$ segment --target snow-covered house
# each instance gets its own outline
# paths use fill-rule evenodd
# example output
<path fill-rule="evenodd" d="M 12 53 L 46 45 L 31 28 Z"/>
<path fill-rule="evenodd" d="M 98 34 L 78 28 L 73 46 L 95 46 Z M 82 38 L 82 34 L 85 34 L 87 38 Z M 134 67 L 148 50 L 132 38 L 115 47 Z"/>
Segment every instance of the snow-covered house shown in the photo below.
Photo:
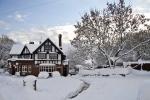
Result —
<path fill-rule="evenodd" d="M 62 41 L 62 36 L 63 35 L 59 34 L 59 47 L 57 47 L 48 37 L 46 40 L 39 44 L 34 44 L 34 42 L 30 42 L 30 43 L 25 45 L 17 44 L 13 45 L 13 46 L 10 52 L 10 59 L 8 59 L 8 64 L 10 73 L 14 75 L 17 72 L 21 74 L 19 75 L 28 75 L 30 74 L 35 75 L 37 76 L 41 71 L 45 71 L 50 73 L 54 71 L 59 71 L 61 74 L 62 75 L 66 76 L 68 73 L 68 65 L 64 64 L 66 57 L 63 52 L 62 49 L 62 44 L 61 39 Z"/>

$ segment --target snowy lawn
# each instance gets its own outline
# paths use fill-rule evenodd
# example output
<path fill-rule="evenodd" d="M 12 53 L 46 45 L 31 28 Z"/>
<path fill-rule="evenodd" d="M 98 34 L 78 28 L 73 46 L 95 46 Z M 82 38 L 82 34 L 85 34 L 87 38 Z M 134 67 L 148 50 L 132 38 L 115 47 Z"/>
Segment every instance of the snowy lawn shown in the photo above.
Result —
<path fill-rule="evenodd" d="M 146 72 L 141 72 L 135 71 L 133 70 L 131 75 L 129 75 L 125 77 L 117 75 L 113 75 L 108 77 L 100 76 L 89 76 L 85 77 L 77 76 L 77 78 L 79 78 L 89 83 L 91 83 L 90 84 L 89 88 L 85 91 L 83 92 L 75 98 L 71 100 L 150 100 L 150 73 Z"/>
<path fill-rule="evenodd" d="M 35 90 L 30 86 L 23 86 L 23 77 L 0 75 L 0 100 L 150 100 L 150 94 L 149 96 L 150 90 L 150 73 L 148 72 L 141 72 L 133 70 L 132 70 L 130 74 L 124 77 L 120 75 L 100 76 L 88 76 L 84 77 L 80 75 L 73 76 L 69 77 L 57 77 L 45 79 L 37 78 L 37 91 L 33 91 Z M 85 90 L 81 92 L 82 88 L 83 90 L 84 83 L 86 83 L 90 84 L 88 88 Z M 83 80 L 85 82 L 83 82 L 79 80 Z M 75 96 L 75 95 L 79 93 L 79 95 Z M 70 98 L 70 97 L 74 97 L 75 98 Z"/>
<path fill-rule="evenodd" d="M 37 91 L 34 91 L 32 87 L 28 87 L 28 86 L 23 87 L 23 77 L 10 76 L 0 75 L 0 100 L 64 100 L 68 98 L 71 95 L 76 92 L 82 87 L 83 83 L 83 82 L 77 79 L 66 77 L 59 77 L 44 79 L 37 79 Z"/>

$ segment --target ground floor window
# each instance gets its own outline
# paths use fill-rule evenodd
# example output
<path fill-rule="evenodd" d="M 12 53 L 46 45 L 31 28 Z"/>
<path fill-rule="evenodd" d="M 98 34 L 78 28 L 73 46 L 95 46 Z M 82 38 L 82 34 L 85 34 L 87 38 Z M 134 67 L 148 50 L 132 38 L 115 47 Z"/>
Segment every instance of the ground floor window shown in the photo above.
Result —
<path fill-rule="evenodd" d="M 26 65 L 22 65 L 22 72 L 27 72 L 27 66 Z"/>
<path fill-rule="evenodd" d="M 14 67 L 16 68 L 16 72 L 26 72 L 31 73 L 32 69 L 32 66 L 30 65 L 23 65 L 19 66 Z"/>
<path fill-rule="evenodd" d="M 31 69 L 31 65 L 29 65 L 28 68 L 28 72 L 31 73 L 32 67 Z"/>
<path fill-rule="evenodd" d="M 52 72 L 55 71 L 55 66 L 40 66 L 40 71 Z"/>

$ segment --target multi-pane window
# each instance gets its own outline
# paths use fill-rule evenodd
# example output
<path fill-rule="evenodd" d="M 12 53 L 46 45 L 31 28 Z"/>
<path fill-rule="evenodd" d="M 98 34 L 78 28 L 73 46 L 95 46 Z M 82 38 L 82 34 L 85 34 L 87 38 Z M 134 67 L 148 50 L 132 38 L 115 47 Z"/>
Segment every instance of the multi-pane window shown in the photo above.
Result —
<path fill-rule="evenodd" d="M 46 43 L 45 43 L 44 47 L 45 51 L 51 51 L 52 47 L 48 42 Z"/>
<path fill-rule="evenodd" d="M 31 73 L 32 67 L 31 69 L 31 65 L 26 66 L 28 65 L 22 65 L 22 72 L 27 72 Z M 19 68 L 19 66 L 17 71 L 19 72 L 20 71 Z"/>
<path fill-rule="evenodd" d="M 55 66 L 40 66 L 40 71 L 52 72 L 55 71 L 55 67 L 54 69 Z"/>
<path fill-rule="evenodd" d="M 30 55 L 23 55 L 22 58 L 29 59 L 30 57 Z"/>
<path fill-rule="evenodd" d="M 22 72 L 27 72 L 27 66 L 26 65 L 22 65 Z"/>
<path fill-rule="evenodd" d="M 46 53 L 39 53 L 38 55 L 38 59 L 46 59 Z"/>
<path fill-rule="evenodd" d="M 49 55 L 49 59 L 57 59 L 57 53 L 50 53 Z"/>

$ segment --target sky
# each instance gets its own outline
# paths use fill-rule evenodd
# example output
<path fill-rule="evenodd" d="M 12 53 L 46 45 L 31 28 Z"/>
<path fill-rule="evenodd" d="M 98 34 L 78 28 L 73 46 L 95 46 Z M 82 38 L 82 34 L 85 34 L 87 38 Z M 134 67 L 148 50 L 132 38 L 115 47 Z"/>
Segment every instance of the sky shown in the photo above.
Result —
<path fill-rule="evenodd" d="M 77 21 L 80 21 L 81 17 L 84 13 L 89 11 L 91 9 L 99 9 L 101 10 L 106 7 L 106 3 L 109 2 L 116 2 L 119 0 L 0 0 L 0 35 L 4 34 L 5 35 L 6 35 L 15 41 L 24 44 L 29 42 L 30 41 L 35 41 L 35 42 L 39 41 L 44 38 L 49 38 L 53 41 L 57 43 L 58 43 L 58 34 L 62 34 L 63 36 L 63 43 L 64 45 L 69 44 L 71 39 L 72 40 L 75 36 L 74 31 L 75 30 L 74 25 Z M 150 0 L 125 0 L 126 4 L 130 4 L 135 12 L 144 14 L 148 17 L 150 17 L 150 11 L 149 7 L 150 3 Z"/>

